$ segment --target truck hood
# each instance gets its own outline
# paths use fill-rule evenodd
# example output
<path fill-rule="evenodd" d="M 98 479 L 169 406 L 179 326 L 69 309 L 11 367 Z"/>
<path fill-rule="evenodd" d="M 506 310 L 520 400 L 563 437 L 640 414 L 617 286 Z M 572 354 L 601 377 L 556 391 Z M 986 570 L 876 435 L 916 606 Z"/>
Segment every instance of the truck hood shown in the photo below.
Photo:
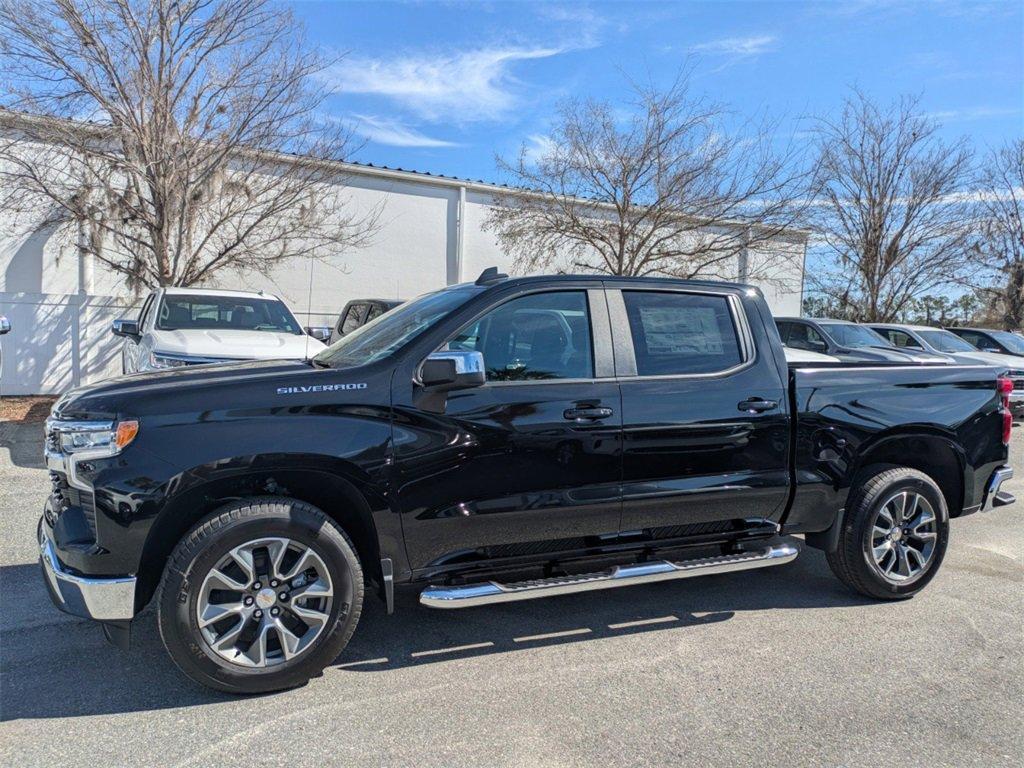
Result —
<path fill-rule="evenodd" d="M 947 356 L 924 352 L 917 354 L 900 349 L 883 347 L 873 347 L 840 348 L 837 354 L 867 361 L 887 361 L 905 363 L 951 363 L 953 359 Z"/>
<path fill-rule="evenodd" d="M 180 330 L 152 330 L 152 348 L 156 354 L 183 355 L 216 359 L 305 359 L 314 355 L 326 347 L 323 343 L 305 334 L 299 335 L 290 333 L 241 329 L 184 329 Z"/>
<path fill-rule="evenodd" d="M 1002 369 L 1018 371 L 1024 371 L 1024 359 L 1018 357 L 996 353 L 978 352 L 958 352 L 954 356 L 958 361 L 969 364 L 983 364 Z"/>
<path fill-rule="evenodd" d="M 800 349 L 783 346 L 783 349 L 785 357 L 788 363 L 834 363 L 841 362 L 839 358 L 831 355 Z"/>
<path fill-rule="evenodd" d="M 112 419 L 153 416 L 174 420 L 179 415 L 192 419 L 204 413 L 223 411 L 243 413 L 248 411 L 300 407 L 306 404 L 331 405 L 357 401 L 369 404 L 390 402 L 389 377 L 370 379 L 362 368 L 338 369 L 320 368 L 307 361 L 267 360 L 182 367 L 127 375 L 71 390 L 58 400 L 53 409 L 54 415 L 62 419 Z"/>
<path fill-rule="evenodd" d="M 900 348 L 895 350 L 897 353 L 905 356 L 916 362 L 943 363 L 951 364 L 955 361 L 951 356 L 941 353 L 933 352 L 921 349 L 916 349 Z"/>

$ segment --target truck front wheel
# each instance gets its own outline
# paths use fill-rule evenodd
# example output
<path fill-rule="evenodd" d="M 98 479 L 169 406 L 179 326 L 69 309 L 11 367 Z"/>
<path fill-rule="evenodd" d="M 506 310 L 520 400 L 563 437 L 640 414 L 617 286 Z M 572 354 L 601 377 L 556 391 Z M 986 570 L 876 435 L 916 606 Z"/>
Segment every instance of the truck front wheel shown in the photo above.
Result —
<path fill-rule="evenodd" d="M 947 548 L 949 532 L 949 514 L 942 492 L 930 477 L 915 469 L 896 467 L 880 469 L 866 477 L 851 493 L 836 551 L 827 553 L 828 564 L 839 579 L 856 591 L 878 599 L 901 599 L 910 597 L 924 588 L 937 572 Z"/>
<path fill-rule="evenodd" d="M 303 502 L 278 496 L 238 500 L 221 508 L 178 543 L 167 564 L 158 594 L 159 628 L 164 645 L 175 663 L 190 677 L 203 685 L 233 693 L 262 693 L 301 686 L 331 663 L 347 644 L 359 620 L 363 596 L 363 575 L 355 550 L 347 535 L 323 511 Z"/>

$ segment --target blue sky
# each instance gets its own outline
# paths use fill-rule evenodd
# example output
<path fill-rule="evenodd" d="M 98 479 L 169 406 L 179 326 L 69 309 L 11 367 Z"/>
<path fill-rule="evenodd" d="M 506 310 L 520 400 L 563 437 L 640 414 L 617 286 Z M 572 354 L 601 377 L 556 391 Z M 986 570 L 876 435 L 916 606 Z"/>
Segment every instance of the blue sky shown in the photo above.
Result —
<path fill-rule="evenodd" d="M 326 75 L 336 93 L 328 103 L 333 114 L 352 121 L 364 140 L 357 160 L 485 180 L 501 180 L 495 168 L 495 153 L 512 157 L 520 145 L 539 147 L 558 101 L 572 95 L 616 99 L 626 96 L 628 78 L 664 83 L 689 64 L 693 89 L 731 106 L 738 121 L 766 112 L 780 120 L 780 140 L 804 141 L 809 116 L 835 111 L 848 86 L 855 85 L 883 102 L 904 93 L 921 94 L 923 109 L 944 123 L 943 132 L 951 138 L 966 135 L 981 149 L 1024 134 L 1024 2 L 1004 2 L 735 2 L 723 1 L 678 3 L 380 2 L 297 2 L 294 11 L 306 23 L 311 42 L 344 56 Z"/>

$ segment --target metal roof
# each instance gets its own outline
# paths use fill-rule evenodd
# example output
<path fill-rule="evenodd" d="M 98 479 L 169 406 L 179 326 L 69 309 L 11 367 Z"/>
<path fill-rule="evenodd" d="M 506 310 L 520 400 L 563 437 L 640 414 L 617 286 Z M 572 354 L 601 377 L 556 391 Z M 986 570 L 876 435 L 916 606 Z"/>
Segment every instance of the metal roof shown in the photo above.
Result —
<path fill-rule="evenodd" d="M 347 172 L 413 182 L 438 184 L 443 186 L 462 187 L 486 194 L 497 194 L 515 192 L 529 196 L 548 197 L 552 194 L 540 190 L 501 183 L 423 171 L 353 160 L 321 160 L 326 164 Z M 20 121 L 24 124 L 36 121 L 52 121 L 67 125 L 89 126 L 102 130 L 110 126 L 94 121 L 74 121 L 69 119 L 34 114 L 0 107 L 0 119 L 6 116 L 15 125 Z M 812 230 L 795 227 L 782 227 L 779 234 L 800 237 L 806 241 Z M 576 197 L 580 201 L 601 208 L 612 208 L 614 204 L 604 199 L 596 198 Z M 751 227 L 756 228 L 768 225 L 750 224 L 740 221 L 721 220 L 712 223 L 716 226 Z M 292 158 L 303 157 L 297 153 L 265 152 L 268 157 L 276 156 L 285 162 Z M 691 216 L 681 212 L 681 216 L 700 222 L 704 218 Z"/>

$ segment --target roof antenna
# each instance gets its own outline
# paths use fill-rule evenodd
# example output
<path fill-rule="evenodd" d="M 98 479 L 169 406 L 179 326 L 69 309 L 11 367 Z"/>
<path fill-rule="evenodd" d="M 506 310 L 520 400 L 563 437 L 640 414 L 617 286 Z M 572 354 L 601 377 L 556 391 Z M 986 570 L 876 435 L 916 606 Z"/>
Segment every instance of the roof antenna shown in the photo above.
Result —
<path fill-rule="evenodd" d="M 475 282 L 476 285 L 481 286 L 494 284 L 502 281 L 508 279 L 508 275 L 499 272 L 497 266 L 492 266 L 485 269 L 480 275 Z"/>

